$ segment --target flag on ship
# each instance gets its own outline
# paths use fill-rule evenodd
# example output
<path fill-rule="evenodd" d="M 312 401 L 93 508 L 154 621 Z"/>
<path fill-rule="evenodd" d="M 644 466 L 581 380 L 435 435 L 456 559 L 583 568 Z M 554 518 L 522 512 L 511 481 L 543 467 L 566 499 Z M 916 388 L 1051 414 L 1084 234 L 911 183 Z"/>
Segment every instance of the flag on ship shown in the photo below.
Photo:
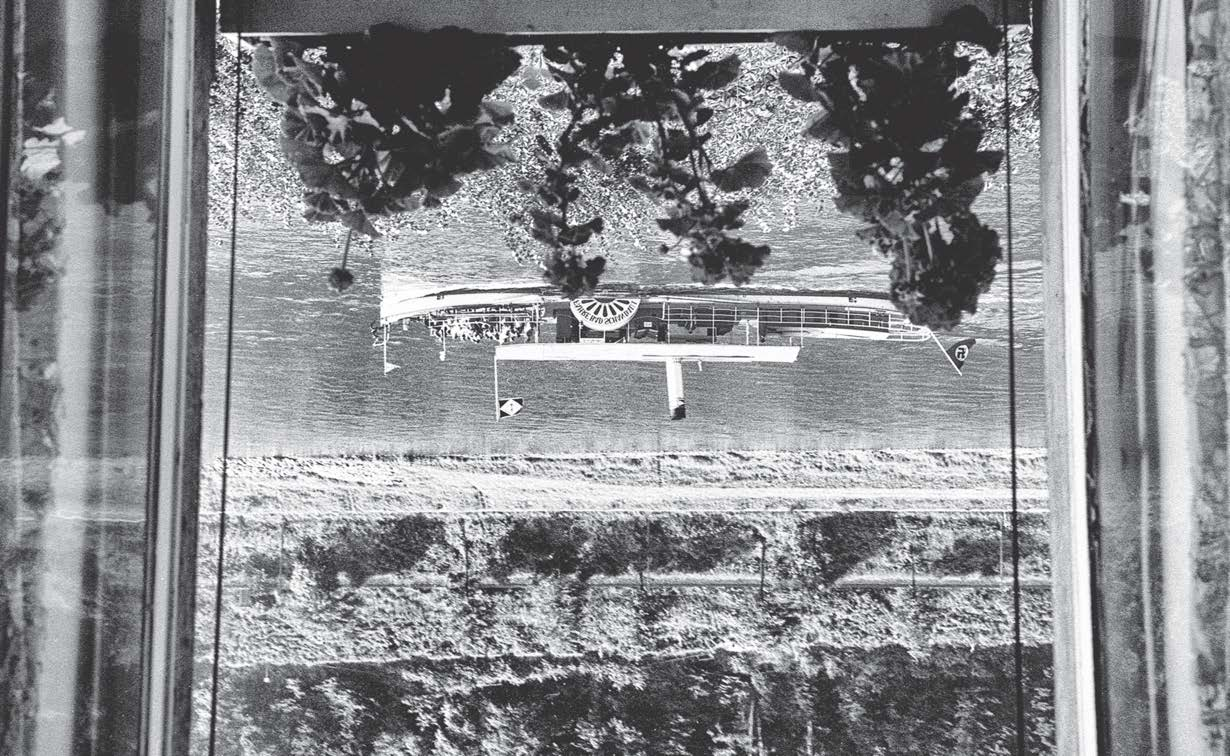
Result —
<path fill-rule="evenodd" d="M 946 350 L 949 358 L 958 371 L 963 367 L 964 363 L 968 360 L 972 347 L 977 341 L 972 338 L 968 338 L 955 343 Z"/>
<path fill-rule="evenodd" d="M 515 398 L 509 398 L 499 399 L 497 403 L 498 411 L 498 415 L 497 419 L 501 419 L 513 416 L 521 412 L 524 407 L 524 402 L 522 398 L 517 397 Z"/>

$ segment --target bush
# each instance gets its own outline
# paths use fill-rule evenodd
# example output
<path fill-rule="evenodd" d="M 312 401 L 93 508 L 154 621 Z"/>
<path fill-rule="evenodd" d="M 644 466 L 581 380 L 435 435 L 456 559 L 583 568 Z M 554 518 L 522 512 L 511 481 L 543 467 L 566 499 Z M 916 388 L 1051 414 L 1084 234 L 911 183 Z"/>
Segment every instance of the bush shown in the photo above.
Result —
<path fill-rule="evenodd" d="M 801 522 L 799 533 L 799 545 L 809 564 L 811 575 L 805 575 L 804 579 L 812 578 L 825 585 L 830 584 L 848 573 L 860 563 L 881 552 L 892 541 L 897 528 L 897 518 L 893 513 L 838 513 Z"/>
<path fill-rule="evenodd" d="M 527 570 L 541 575 L 554 576 L 577 573 L 581 564 L 581 549 L 590 536 L 576 517 L 550 517 L 518 520 L 500 541 L 500 556 L 492 562 L 491 570 L 493 574 L 502 579 L 519 570 Z"/>
<path fill-rule="evenodd" d="M 422 515 L 413 515 L 389 522 L 344 524 L 336 531 L 321 539 L 310 537 L 303 539 L 298 550 L 298 560 L 305 565 L 320 589 L 331 593 L 340 586 L 340 575 L 344 572 L 352 585 L 362 584 L 370 575 L 410 570 L 421 560 L 431 546 L 444 540 L 444 524 L 441 520 Z"/>
<path fill-rule="evenodd" d="M 518 520 L 500 541 L 500 554 L 491 567 L 491 573 L 502 579 L 519 570 L 551 577 L 574 575 L 584 580 L 596 575 L 618 576 L 635 569 L 653 572 L 708 572 L 727 564 L 753 549 L 760 541 L 754 529 L 733 519 L 719 516 L 680 517 L 663 520 L 619 519 L 607 521 L 562 516 Z"/>
<path fill-rule="evenodd" d="M 999 538 L 962 536 L 958 538 L 942 557 L 933 563 L 933 567 L 942 574 L 954 574 L 958 575 L 977 574 L 988 576 L 998 574 L 1000 565 L 999 548 L 1000 548 Z"/>

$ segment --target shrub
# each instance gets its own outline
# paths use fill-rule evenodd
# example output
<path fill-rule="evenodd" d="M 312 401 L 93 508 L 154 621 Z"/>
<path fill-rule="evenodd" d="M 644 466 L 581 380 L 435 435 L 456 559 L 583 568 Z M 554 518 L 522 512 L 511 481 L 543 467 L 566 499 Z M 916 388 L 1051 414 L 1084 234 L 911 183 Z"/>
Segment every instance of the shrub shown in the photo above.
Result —
<path fill-rule="evenodd" d="M 352 585 L 360 585 L 371 575 L 412 569 L 423 557 L 431 546 L 444 540 L 444 524 L 441 520 L 423 515 L 413 515 L 389 522 L 344 524 L 336 531 L 319 539 L 311 537 L 303 539 L 298 550 L 298 559 L 309 571 L 320 589 L 330 592 L 340 587 L 340 575 L 345 573 Z"/>
<path fill-rule="evenodd" d="M 820 584 L 830 584 L 848 573 L 860 563 L 882 551 L 892 540 L 897 529 L 896 516 L 891 513 L 839 513 L 808 520 L 801 523 L 799 531 L 799 545 L 808 563 L 804 579 L 817 579 Z"/>

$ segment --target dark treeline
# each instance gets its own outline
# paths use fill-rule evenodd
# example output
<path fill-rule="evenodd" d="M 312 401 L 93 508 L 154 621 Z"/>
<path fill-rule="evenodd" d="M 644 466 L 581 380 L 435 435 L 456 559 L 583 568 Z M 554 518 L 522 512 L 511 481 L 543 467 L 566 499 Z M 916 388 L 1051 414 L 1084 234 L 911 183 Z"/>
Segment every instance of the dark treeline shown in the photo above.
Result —
<path fill-rule="evenodd" d="M 458 581 L 505 580 L 513 574 L 576 579 L 644 573 L 757 573 L 763 566 L 770 579 L 797 581 L 822 588 L 863 567 L 892 570 L 912 569 L 946 575 L 996 575 L 1008 557 L 1009 535 L 994 514 L 928 515 L 881 512 L 841 512 L 825 515 L 692 513 L 664 515 L 613 515 L 601 513 L 450 515 L 415 514 L 390 519 L 326 522 L 309 533 L 293 522 L 276 552 L 252 544 L 249 556 L 231 562 L 251 580 L 262 582 L 288 577 L 293 569 L 305 569 L 319 589 L 329 594 L 345 585 L 358 586 L 375 574 L 429 573 L 448 576 Z M 1022 518 L 1021 551 L 1025 572 L 1045 572 L 1047 559 L 1046 517 L 1030 515 Z"/>
<path fill-rule="evenodd" d="M 686 518 L 674 517 L 600 520 L 576 517 L 527 518 L 516 521 L 499 542 L 499 556 L 492 562 L 490 573 L 499 579 L 515 572 L 529 572 L 545 576 L 575 575 L 582 579 L 597 575 L 615 576 L 635 572 L 707 572 L 730 564 L 752 553 L 764 539 L 756 529 L 734 517 L 719 515 L 701 515 Z"/>

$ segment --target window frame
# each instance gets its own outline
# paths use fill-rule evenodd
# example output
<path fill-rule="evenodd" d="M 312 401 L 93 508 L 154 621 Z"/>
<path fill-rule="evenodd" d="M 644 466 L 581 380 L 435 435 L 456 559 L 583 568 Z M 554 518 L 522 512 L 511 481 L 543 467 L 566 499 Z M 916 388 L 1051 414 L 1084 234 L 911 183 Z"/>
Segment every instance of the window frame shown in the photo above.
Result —
<path fill-rule="evenodd" d="M 190 729 L 196 584 L 195 574 L 203 367 L 205 258 L 207 243 L 208 103 L 216 12 L 214 0 L 168 0 L 166 15 L 162 203 L 160 214 L 158 309 L 162 316 L 155 330 L 155 373 L 150 386 L 155 412 L 151 413 L 144 629 L 143 634 L 142 754 L 187 753 Z M 1042 181 L 1052 196 L 1043 217 L 1044 289 L 1049 303 L 1045 318 L 1048 424 L 1054 622 L 1056 746 L 1060 753 L 1097 753 L 1093 566 L 1091 562 L 1087 478 L 1084 344 L 1086 309 L 1082 286 L 1080 103 L 1084 2 L 1041 0 Z M 12 34 L 8 32 L 12 0 L 0 5 L 5 60 L 12 54 Z M 2 98 L 0 115 L 7 129 L 12 119 L 9 98 Z M 0 165 L 7 180 L 13 168 L 8 150 Z"/>
<path fill-rule="evenodd" d="M 1052 304 L 1044 312 L 1044 356 L 1047 392 L 1048 497 L 1051 521 L 1052 594 L 1056 752 L 1081 755 L 1098 753 L 1096 667 L 1093 616 L 1094 597 L 1087 481 L 1085 375 L 1085 305 L 1081 227 L 1083 214 L 1081 178 L 1081 109 L 1084 2 L 1041 0 L 1035 33 L 1041 38 L 1041 180 L 1052 200 L 1043 204 L 1043 300 Z"/>
<path fill-rule="evenodd" d="M 143 666 L 141 755 L 189 753 L 190 742 L 197 587 L 196 576 L 204 368 L 206 255 L 208 246 L 209 92 L 212 77 L 216 8 L 214 0 L 168 0 L 165 13 L 162 153 L 156 310 L 162 314 L 153 327 L 154 346 L 147 472 L 147 544 L 142 649 Z"/>

